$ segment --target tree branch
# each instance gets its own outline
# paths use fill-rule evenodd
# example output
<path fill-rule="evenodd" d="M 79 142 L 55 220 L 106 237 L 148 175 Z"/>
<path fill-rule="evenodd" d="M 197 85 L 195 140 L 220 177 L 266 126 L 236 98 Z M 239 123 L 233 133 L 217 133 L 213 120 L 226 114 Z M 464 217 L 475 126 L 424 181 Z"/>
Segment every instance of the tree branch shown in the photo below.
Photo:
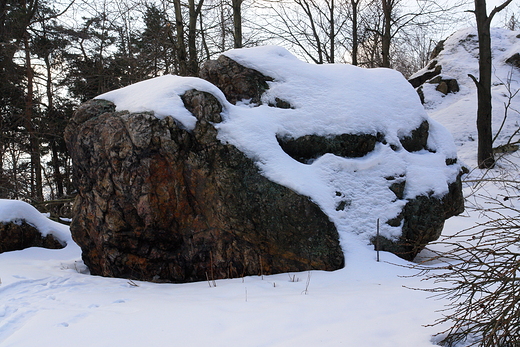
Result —
<path fill-rule="evenodd" d="M 495 14 L 501 11 L 506 7 L 513 1 L 511 0 L 506 0 L 505 2 L 498 6 L 493 9 L 490 13 L 487 19 L 487 23 L 490 23 Z"/>
<path fill-rule="evenodd" d="M 477 88 L 481 88 L 482 86 L 478 80 L 477 81 L 476 77 L 471 74 L 468 74 L 468 78 L 469 76 L 473 81 L 475 84 Z"/>

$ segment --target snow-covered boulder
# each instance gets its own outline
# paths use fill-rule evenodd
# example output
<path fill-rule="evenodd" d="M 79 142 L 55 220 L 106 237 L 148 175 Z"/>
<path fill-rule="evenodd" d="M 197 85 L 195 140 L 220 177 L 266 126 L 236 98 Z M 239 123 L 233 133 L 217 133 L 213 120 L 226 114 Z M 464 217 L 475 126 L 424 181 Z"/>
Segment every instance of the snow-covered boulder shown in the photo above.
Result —
<path fill-rule="evenodd" d="M 427 243 L 439 237 L 445 219 L 464 210 L 460 182 L 460 168 L 451 136 L 444 128 L 427 116 L 414 90 L 401 74 L 389 69 L 368 70 L 348 65 L 313 65 L 302 62 L 279 46 L 228 51 L 219 61 L 208 63 L 203 73 L 215 84 L 201 79 L 165 76 L 141 82 L 103 95 L 79 108 L 65 134 L 73 160 L 78 193 L 71 230 L 92 273 L 113 276 L 180 281 L 313 269 L 336 270 L 344 264 L 338 242 L 346 252 L 352 237 L 375 243 L 377 219 L 380 225 L 378 245 L 407 259 L 412 259 Z"/>
<path fill-rule="evenodd" d="M 0 253 L 34 247 L 40 247 L 52 249 L 59 249 L 65 247 L 71 239 L 67 227 L 58 223 L 49 220 L 33 207 L 25 202 L 13 200 L 0 199 Z"/>
<path fill-rule="evenodd" d="M 240 116 L 234 116 L 236 108 L 230 107 L 228 121 L 219 127 L 221 139 L 229 141 L 254 158 L 266 176 L 316 201 L 335 223 L 342 236 L 355 234 L 375 243 L 376 219 L 382 220 L 380 247 L 412 260 L 425 244 L 439 238 L 445 219 L 464 211 L 460 177 L 461 169 L 451 135 L 441 126 L 427 116 L 417 96 L 399 73 L 388 69 L 362 69 L 348 65 L 315 65 L 302 62 L 281 47 L 258 47 L 228 51 L 215 62 L 209 62 L 203 67 L 201 75 L 221 89 L 229 101 L 235 103 L 235 97 L 226 93 L 228 82 L 207 76 L 229 75 L 237 63 L 260 75 L 262 83 L 248 77 L 248 73 L 239 77 L 240 81 L 254 80 L 249 85 L 258 87 L 258 91 L 249 93 L 239 106 L 253 108 L 239 111 Z M 456 81 L 446 80 L 440 81 L 441 88 L 456 90 Z"/>

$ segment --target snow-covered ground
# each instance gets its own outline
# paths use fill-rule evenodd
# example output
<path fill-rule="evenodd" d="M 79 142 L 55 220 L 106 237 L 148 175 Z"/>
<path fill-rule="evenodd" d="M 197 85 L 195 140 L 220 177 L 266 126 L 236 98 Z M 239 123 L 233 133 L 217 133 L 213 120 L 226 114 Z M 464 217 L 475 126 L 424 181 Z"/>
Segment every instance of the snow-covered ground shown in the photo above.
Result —
<path fill-rule="evenodd" d="M 342 245 L 345 250 L 346 264 L 344 269 L 332 272 L 319 271 L 219 280 L 214 287 L 205 282 L 182 284 L 158 284 L 91 276 L 81 261 L 80 249 L 69 239 L 66 228 L 59 226 L 57 236 L 68 241 L 68 246 L 60 251 L 35 248 L 0 254 L 0 346 L 209 346 L 300 346 L 411 347 L 434 346 L 433 336 L 441 327 L 424 327 L 441 316 L 444 301 L 429 299 L 430 293 L 406 288 L 427 288 L 432 285 L 421 281 L 419 277 L 409 277 L 417 272 L 406 267 L 408 263 L 389 253 L 381 253 L 381 261 L 376 263 L 376 254 L 363 238 L 349 233 L 342 233 Z M 459 157 L 471 169 L 476 166 L 475 90 L 466 73 L 474 73 L 475 56 L 456 49 L 450 50 L 447 42 L 446 53 L 438 58 L 446 68 L 442 73 L 459 79 L 461 92 L 443 97 L 432 90 L 428 96 L 427 113 L 449 129 L 456 143 Z M 20 211 L 33 218 L 29 221 L 49 233 L 54 223 L 43 219 L 28 207 L 1 202 L 0 215 L 5 221 L 20 218 Z M 476 223 L 480 215 L 471 209 L 447 221 L 444 234 L 448 235 Z M 495 56 L 496 78 L 504 81 L 512 70 L 511 89 L 516 92 L 520 87 L 518 72 L 503 64 Z M 498 55 L 510 50 L 512 38 L 518 33 L 495 31 L 492 38 Z M 494 88 L 495 104 L 495 130 L 501 123 L 504 87 L 498 81 Z M 520 122 L 519 113 L 511 111 L 498 144 L 504 143 Z M 495 175 L 520 163 L 518 154 L 508 154 L 489 175 Z M 486 188 L 488 194 L 496 194 L 499 188 L 488 184 Z M 467 180 L 479 177 L 483 172 L 474 169 Z M 513 99 L 513 107 L 520 111 L 520 101 L 519 97 Z M 472 185 L 466 184 L 465 193 L 472 193 Z"/>

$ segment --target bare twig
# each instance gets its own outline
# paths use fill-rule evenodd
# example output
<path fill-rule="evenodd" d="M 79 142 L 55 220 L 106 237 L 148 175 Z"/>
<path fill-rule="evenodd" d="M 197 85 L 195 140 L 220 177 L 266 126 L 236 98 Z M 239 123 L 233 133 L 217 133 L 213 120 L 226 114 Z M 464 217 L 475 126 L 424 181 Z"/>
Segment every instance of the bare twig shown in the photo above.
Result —
<path fill-rule="evenodd" d="M 302 291 L 302 295 L 303 294 L 307 295 L 308 293 L 308 288 L 310 284 L 311 274 L 311 273 L 309 270 L 308 273 L 305 289 Z"/>
<path fill-rule="evenodd" d="M 477 210 L 481 214 L 483 221 L 440 241 L 443 251 L 435 251 L 430 260 L 441 264 L 436 266 L 420 264 L 413 266 L 425 280 L 433 282 L 436 286 L 425 290 L 437 297 L 448 299 L 449 304 L 441 311 L 443 316 L 431 325 L 450 323 L 448 328 L 438 334 L 442 336 L 441 346 L 454 346 L 460 342 L 470 343 L 463 346 L 499 347 L 520 346 L 520 206 L 520 181 L 504 176 L 503 180 L 499 177 L 492 181 L 503 193 L 492 195 L 479 195 L 485 202 Z"/>

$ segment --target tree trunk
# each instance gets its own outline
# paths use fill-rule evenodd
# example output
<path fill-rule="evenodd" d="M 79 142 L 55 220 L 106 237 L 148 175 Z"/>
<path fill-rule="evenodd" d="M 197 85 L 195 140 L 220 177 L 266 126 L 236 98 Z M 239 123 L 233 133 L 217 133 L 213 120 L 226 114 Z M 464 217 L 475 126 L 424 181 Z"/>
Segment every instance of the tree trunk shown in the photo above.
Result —
<path fill-rule="evenodd" d="M 490 24 L 492 19 L 495 14 L 507 6 L 512 0 L 505 1 L 503 4 L 493 9 L 488 17 L 485 0 L 475 0 L 475 12 L 479 43 L 479 80 L 477 81 L 475 77 L 471 76 L 477 87 L 477 121 L 478 143 L 478 165 L 480 169 L 493 168 L 495 163 L 493 152 L 492 127 L 492 98 L 491 94 L 492 72 L 492 57 L 490 31 Z"/>
<path fill-rule="evenodd" d="M 203 16 L 199 16 L 199 22 L 201 39 L 201 43 L 204 50 L 205 55 L 205 59 L 206 61 L 211 59 L 211 56 L 209 48 L 207 43 L 205 30 L 204 29 L 204 23 L 202 17 Z"/>
<path fill-rule="evenodd" d="M 55 140 L 52 140 L 51 144 L 52 156 L 52 162 L 54 173 L 54 178 L 56 186 L 57 193 L 57 197 L 60 198 L 64 196 L 63 177 L 63 176 L 60 171 L 59 158 L 59 154 L 56 142 Z"/>
<path fill-rule="evenodd" d="M 197 76 L 199 68 L 198 63 L 196 41 L 196 31 L 197 19 L 200 14 L 201 8 L 204 0 L 199 0 L 199 4 L 195 5 L 195 0 L 189 0 L 189 14 L 188 37 L 188 50 L 189 54 L 188 69 L 188 74 L 192 76 Z"/>
<path fill-rule="evenodd" d="M 334 0 L 330 0 L 329 9 L 329 28 L 330 26 L 329 34 L 330 48 L 330 52 L 329 63 L 335 63 L 335 38 L 336 34 L 335 29 L 335 22 L 334 15 L 335 5 Z"/>
<path fill-rule="evenodd" d="M 479 80 L 477 84 L 477 96 L 478 100 L 477 113 L 478 151 L 478 162 L 479 168 L 492 168 L 494 165 L 494 161 L 492 145 L 492 108 L 491 87 L 492 65 L 490 27 L 487 19 L 486 0 L 475 0 L 475 14 L 476 18 L 479 43 Z"/>
<path fill-rule="evenodd" d="M 184 39 L 184 27 L 182 17 L 182 12 L 180 0 L 174 0 L 175 17 L 176 27 L 176 36 L 177 54 L 177 58 L 179 66 L 178 70 L 178 74 L 182 76 L 188 76 L 187 57 L 187 53 L 185 44 Z"/>
<path fill-rule="evenodd" d="M 382 52 L 381 50 L 382 58 L 382 67 L 391 68 L 390 59 L 390 55 L 391 33 L 391 19 L 393 7 L 393 3 L 392 0 L 382 0 L 382 7 L 384 19 L 383 27 L 382 42 Z"/>
<path fill-rule="evenodd" d="M 233 18 L 234 32 L 233 30 L 234 44 L 234 48 L 243 48 L 242 25 L 241 6 L 243 2 L 243 0 L 232 0 Z"/>
<path fill-rule="evenodd" d="M 29 135 L 31 166 L 31 197 L 37 201 L 43 201 L 43 185 L 41 165 L 39 139 L 33 124 L 33 104 L 34 88 L 33 84 L 34 74 L 31 64 L 30 46 L 29 43 L 28 33 L 27 32 L 23 39 L 24 45 L 26 65 L 27 90 L 25 100 L 24 120 L 26 129 Z"/>
<path fill-rule="evenodd" d="M 44 57 L 44 61 L 46 66 L 47 77 L 46 84 L 46 92 L 48 104 L 47 107 L 47 121 L 53 123 L 55 115 L 54 102 L 54 97 L 52 89 L 52 70 L 50 60 L 48 55 Z M 50 145 L 51 145 L 52 161 L 54 183 L 56 184 L 57 194 L 58 197 L 62 197 L 64 193 L 63 186 L 63 178 L 60 171 L 58 152 L 56 141 L 56 138 L 52 138 Z"/>
<path fill-rule="evenodd" d="M 2 188 L 6 185 L 7 181 L 5 177 L 4 178 L 3 160 L 5 153 L 5 148 L 4 139 L 0 137 L 0 198 L 7 198 L 6 192 L 4 192 Z M 0 120 L 0 128 L 1 130 L 2 123 Z"/>
<path fill-rule="evenodd" d="M 358 8 L 359 0 L 351 0 L 352 12 L 352 65 L 358 65 Z"/>

